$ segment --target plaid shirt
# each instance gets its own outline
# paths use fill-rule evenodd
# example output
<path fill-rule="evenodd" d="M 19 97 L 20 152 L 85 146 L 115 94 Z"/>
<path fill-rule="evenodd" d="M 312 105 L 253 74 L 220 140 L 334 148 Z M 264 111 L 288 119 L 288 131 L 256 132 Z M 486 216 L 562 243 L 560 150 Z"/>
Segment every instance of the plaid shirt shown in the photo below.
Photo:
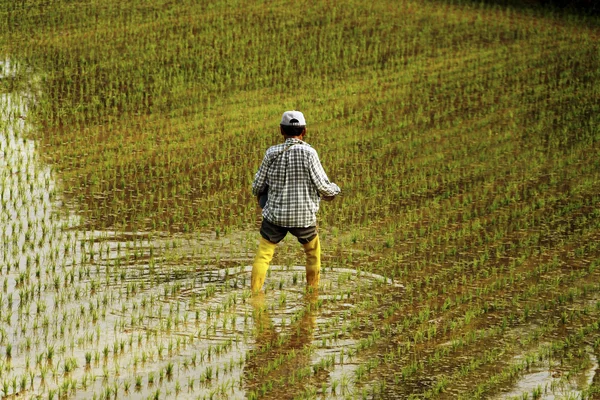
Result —
<path fill-rule="evenodd" d="M 334 196 L 340 193 L 340 188 L 334 183 L 330 182 L 320 162 L 317 152 L 307 143 L 298 139 L 287 138 L 284 143 L 272 146 L 267 150 L 261 165 L 256 174 L 252 186 L 252 195 L 257 196 L 268 186 L 268 200 L 262 212 L 263 218 L 276 225 L 289 228 L 294 227 L 307 227 L 316 225 L 316 214 L 319 208 L 320 196 Z"/>

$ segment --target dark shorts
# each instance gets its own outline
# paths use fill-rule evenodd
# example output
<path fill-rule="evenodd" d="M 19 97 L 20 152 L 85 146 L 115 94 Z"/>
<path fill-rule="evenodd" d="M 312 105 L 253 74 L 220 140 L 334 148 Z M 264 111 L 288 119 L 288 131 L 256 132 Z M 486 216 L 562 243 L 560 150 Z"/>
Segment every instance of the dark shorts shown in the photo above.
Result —
<path fill-rule="evenodd" d="M 295 236 L 302 245 L 308 243 L 317 236 L 317 231 L 316 226 L 301 228 L 287 228 L 276 225 L 263 218 L 260 230 L 260 233 L 263 238 L 273 243 L 279 243 L 286 236 L 288 232 Z"/>

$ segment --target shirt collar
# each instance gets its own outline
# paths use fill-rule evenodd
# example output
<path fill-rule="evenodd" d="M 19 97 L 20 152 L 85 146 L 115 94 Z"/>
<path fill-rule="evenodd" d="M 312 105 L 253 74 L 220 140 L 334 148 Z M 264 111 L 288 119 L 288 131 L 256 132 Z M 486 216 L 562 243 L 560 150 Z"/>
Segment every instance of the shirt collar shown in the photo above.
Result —
<path fill-rule="evenodd" d="M 287 145 L 297 144 L 301 144 L 306 145 L 310 147 L 311 146 L 307 143 L 299 139 L 293 138 L 286 138 L 285 142 L 283 142 Z"/>

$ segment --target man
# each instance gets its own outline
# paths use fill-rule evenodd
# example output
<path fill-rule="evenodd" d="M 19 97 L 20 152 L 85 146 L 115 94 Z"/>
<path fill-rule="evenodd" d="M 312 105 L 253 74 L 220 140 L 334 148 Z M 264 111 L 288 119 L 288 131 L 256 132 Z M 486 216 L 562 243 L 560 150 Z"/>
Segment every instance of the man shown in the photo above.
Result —
<path fill-rule="evenodd" d="M 268 196 L 262 212 L 263 219 L 260 231 L 261 237 L 253 265 L 251 280 L 251 288 L 253 293 L 259 292 L 264 284 L 265 276 L 277 244 L 290 232 L 303 245 L 306 256 L 306 277 L 308 285 L 316 288 L 319 282 L 320 266 L 320 244 L 316 226 L 316 217 L 321 196 L 326 200 L 331 200 L 340 193 L 340 188 L 334 183 L 330 182 L 320 162 L 317 152 L 303 140 L 306 134 L 306 122 L 303 114 L 298 111 L 285 111 L 282 116 L 279 130 L 285 139 L 284 143 L 272 146 L 267 150 L 261 165 L 256 173 L 252 186 L 252 194 L 259 197 L 268 188 Z"/>

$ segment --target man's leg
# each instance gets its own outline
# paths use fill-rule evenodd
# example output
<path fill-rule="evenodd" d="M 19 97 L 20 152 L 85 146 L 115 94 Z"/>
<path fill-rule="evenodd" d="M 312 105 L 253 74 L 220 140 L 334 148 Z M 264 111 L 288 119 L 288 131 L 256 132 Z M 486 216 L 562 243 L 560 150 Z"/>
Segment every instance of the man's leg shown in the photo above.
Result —
<path fill-rule="evenodd" d="M 260 231 L 261 237 L 256 255 L 253 264 L 251 279 L 251 289 L 253 293 L 258 293 L 261 289 L 264 283 L 267 271 L 277 245 L 285 236 L 288 230 L 286 228 L 280 227 L 271 223 L 265 219 L 263 219 Z"/>
<path fill-rule="evenodd" d="M 260 291 L 264 283 L 269 264 L 274 254 L 275 249 L 277 245 L 262 237 L 261 237 L 256 255 L 253 264 L 251 279 L 251 289 L 254 294 Z"/>
<path fill-rule="evenodd" d="M 303 245 L 306 256 L 306 274 L 307 284 L 312 287 L 317 288 L 319 283 L 320 275 L 320 265 L 321 267 L 320 258 L 320 245 L 319 236 L 317 235 L 309 242 Z"/>
<path fill-rule="evenodd" d="M 317 288 L 319 283 L 320 273 L 320 243 L 318 234 L 315 226 L 311 227 L 303 228 L 296 228 L 290 229 L 290 233 L 297 237 L 298 241 L 302 244 L 306 255 L 306 274 L 307 284 L 312 287 Z"/>

